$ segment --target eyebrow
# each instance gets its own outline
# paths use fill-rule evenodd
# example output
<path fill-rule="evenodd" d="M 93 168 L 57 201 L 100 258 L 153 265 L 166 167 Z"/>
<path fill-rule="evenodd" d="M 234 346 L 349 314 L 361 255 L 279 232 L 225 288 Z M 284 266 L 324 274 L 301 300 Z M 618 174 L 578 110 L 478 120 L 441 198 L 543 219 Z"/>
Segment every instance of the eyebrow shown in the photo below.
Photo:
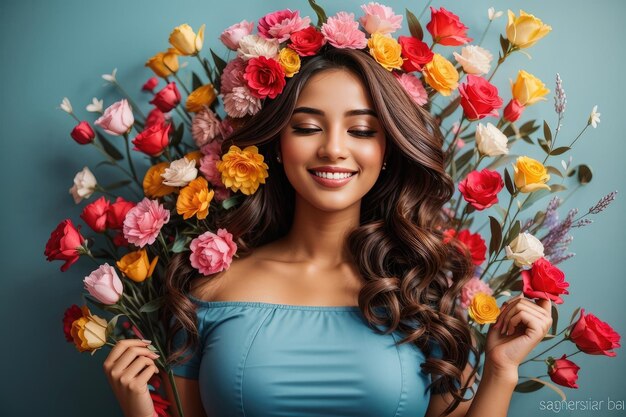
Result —
<path fill-rule="evenodd" d="M 366 115 L 370 115 L 377 118 L 378 116 L 374 110 L 365 108 L 367 109 L 356 109 L 345 112 L 344 116 Z M 315 108 L 307 107 L 297 107 L 293 112 L 293 114 L 300 113 L 313 114 L 323 116 L 326 114 L 323 111 Z"/>

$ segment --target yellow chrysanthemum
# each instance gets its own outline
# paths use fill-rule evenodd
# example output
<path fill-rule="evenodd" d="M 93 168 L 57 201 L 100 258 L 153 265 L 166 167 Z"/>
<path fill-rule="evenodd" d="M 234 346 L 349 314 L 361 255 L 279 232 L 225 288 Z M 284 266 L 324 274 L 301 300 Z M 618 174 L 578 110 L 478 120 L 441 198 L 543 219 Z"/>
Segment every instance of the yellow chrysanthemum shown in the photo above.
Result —
<path fill-rule="evenodd" d="M 242 151 L 239 147 L 232 145 L 227 153 L 222 156 L 222 160 L 216 163 L 216 167 L 220 172 L 222 176 L 222 181 L 224 185 L 234 191 L 241 190 L 242 194 L 251 195 L 258 189 L 259 184 L 264 184 L 265 180 L 268 176 L 267 169 L 269 168 L 267 164 L 263 162 L 264 158 L 263 155 L 259 154 L 257 146 L 248 146 Z"/>
<path fill-rule="evenodd" d="M 158 255 L 150 263 L 147 252 L 144 248 L 136 251 L 130 252 L 122 257 L 116 264 L 119 270 L 127 277 L 136 282 L 142 282 L 147 278 L 151 277 L 158 260 Z"/>
<path fill-rule="evenodd" d="M 451 95 L 452 91 L 458 88 L 459 75 L 453 64 L 441 55 L 436 53 L 435 53 L 432 60 L 424 66 L 423 71 L 424 79 L 429 85 L 443 96 L 447 96 Z"/>
<path fill-rule="evenodd" d="M 185 106 L 187 111 L 195 113 L 201 111 L 205 106 L 209 106 L 215 101 L 216 97 L 216 93 L 213 84 L 206 84 L 194 90 L 187 98 Z"/>
<path fill-rule="evenodd" d="M 155 55 L 146 61 L 145 66 L 149 67 L 158 76 L 164 78 L 169 76 L 173 73 L 177 72 L 179 68 L 178 57 L 178 51 L 174 48 L 170 48 L 165 52 L 160 52 Z"/>
<path fill-rule="evenodd" d="M 368 46 L 370 55 L 386 69 L 390 71 L 393 69 L 400 69 L 403 63 L 403 59 L 401 55 L 402 50 L 400 45 L 394 38 L 386 36 L 380 33 L 376 32 L 368 39 Z"/>
<path fill-rule="evenodd" d="M 500 310 L 494 297 L 482 292 L 478 292 L 473 298 L 469 307 L 468 312 L 470 316 L 475 322 L 479 324 L 494 323 L 497 319 L 500 313 Z"/>
<path fill-rule="evenodd" d="M 301 64 L 300 56 L 291 48 L 286 47 L 281 49 L 279 53 L 278 60 L 285 72 L 286 77 L 291 77 L 299 71 Z"/>
<path fill-rule="evenodd" d="M 214 191 L 208 189 L 208 183 L 206 179 L 202 177 L 197 177 L 186 186 L 180 190 L 176 205 L 177 213 L 182 215 L 185 220 L 195 215 L 199 219 L 205 219 L 208 214 L 210 203 L 214 195 Z"/>
<path fill-rule="evenodd" d="M 83 306 L 81 309 L 83 316 L 74 321 L 71 326 L 70 334 L 76 347 L 80 352 L 89 351 L 93 353 L 99 348 L 103 346 L 106 342 L 106 329 L 108 324 L 107 321 L 95 315 L 92 315 L 87 306 Z"/>
<path fill-rule="evenodd" d="M 149 168 L 144 177 L 143 184 L 143 188 L 145 196 L 152 198 L 162 197 L 177 191 L 177 187 L 168 186 L 163 184 L 163 177 L 161 176 L 169 166 L 170 162 L 162 162 L 154 165 Z"/>
<path fill-rule="evenodd" d="M 520 156 L 513 165 L 514 173 L 514 182 L 516 187 L 523 193 L 527 193 L 542 189 L 550 190 L 550 186 L 544 183 L 551 179 L 546 168 L 542 163 L 526 156 Z"/>

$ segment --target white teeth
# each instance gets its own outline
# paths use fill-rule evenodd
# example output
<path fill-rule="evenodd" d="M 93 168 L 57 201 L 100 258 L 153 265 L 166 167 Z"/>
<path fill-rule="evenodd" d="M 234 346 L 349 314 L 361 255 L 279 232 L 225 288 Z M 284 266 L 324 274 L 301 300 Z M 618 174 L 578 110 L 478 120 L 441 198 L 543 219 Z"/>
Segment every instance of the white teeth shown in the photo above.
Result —
<path fill-rule="evenodd" d="M 316 176 L 328 179 L 345 179 L 355 174 L 352 173 L 336 173 L 320 172 L 314 171 L 314 172 Z"/>

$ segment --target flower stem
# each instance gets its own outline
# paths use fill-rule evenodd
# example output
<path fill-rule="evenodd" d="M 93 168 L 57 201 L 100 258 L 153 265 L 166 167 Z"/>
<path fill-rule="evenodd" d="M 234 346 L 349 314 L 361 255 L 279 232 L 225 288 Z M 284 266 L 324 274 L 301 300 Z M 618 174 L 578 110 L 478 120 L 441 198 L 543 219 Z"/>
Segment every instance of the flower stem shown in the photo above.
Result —
<path fill-rule="evenodd" d="M 131 156 L 130 152 L 129 141 L 128 133 L 124 133 L 126 152 L 129 164 L 130 169 L 134 180 L 141 189 L 141 185 L 138 179 Z"/>
<path fill-rule="evenodd" d="M 172 389 L 175 399 L 175 400 L 180 417 L 184 417 L 184 414 L 180 400 L 178 391 L 174 377 L 173 373 L 171 369 L 170 368 L 167 372 Z"/>
<path fill-rule="evenodd" d="M 552 349 L 567 339 L 563 338 L 558 342 L 540 353 L 534 356 L 534 357 L 520 363 L 520 365 L 538 358 L 540 356 L 544 354 Z"/>

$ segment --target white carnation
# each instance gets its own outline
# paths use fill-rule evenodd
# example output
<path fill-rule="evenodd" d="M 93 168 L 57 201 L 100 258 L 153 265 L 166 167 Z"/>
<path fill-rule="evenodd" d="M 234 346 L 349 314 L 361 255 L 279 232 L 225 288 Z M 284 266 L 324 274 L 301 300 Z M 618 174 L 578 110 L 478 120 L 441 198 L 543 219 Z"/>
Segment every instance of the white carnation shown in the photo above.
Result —
<path fill-rule="evenodd" d="M 78 172 L 75 176 L 73 182 L 73 186 L 69 189 L 69 193 L 73 196 L 74 201 L 76 204 L 80 203 L 83 199 L 87 199 L 92 195 L 96 188 L 97 182 L 95 177 L 88 167 L 84 167 L 82 171 Z"/>
<path fill-rule="evenodd" d="M 251 34 L 241 38 L 237 52 L 242 59 L 247 61 L 252 58 L 263 56 L 269 59 L 276 59 L 278 55 L 279 43 L 277 39 L 266 39 L 256 35 Z"/>

